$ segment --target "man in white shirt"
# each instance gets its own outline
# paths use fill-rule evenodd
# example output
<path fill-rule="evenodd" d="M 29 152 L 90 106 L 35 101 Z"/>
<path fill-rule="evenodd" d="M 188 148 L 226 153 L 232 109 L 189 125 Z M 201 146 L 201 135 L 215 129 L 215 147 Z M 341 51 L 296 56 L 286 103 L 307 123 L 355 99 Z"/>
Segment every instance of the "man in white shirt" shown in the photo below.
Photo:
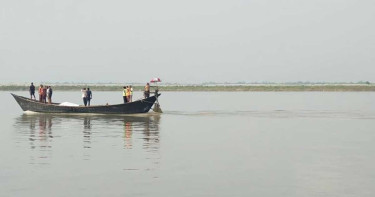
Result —
<path fill-rule="evenodd" d="M 81 90 L 82 94 L 83 102 L 86 107 L 87 105 L 87 92 L 86 88 L 84 88 Z"/>

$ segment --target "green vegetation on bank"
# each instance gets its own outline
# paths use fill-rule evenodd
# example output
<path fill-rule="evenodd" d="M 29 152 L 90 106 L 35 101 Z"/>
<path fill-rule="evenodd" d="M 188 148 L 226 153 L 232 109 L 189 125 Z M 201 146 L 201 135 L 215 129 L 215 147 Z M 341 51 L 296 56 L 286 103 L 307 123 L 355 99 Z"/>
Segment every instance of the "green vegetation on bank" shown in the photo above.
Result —
<path fill-rule="evenodd" d="M 179 85 L 159 86 L 160 91 L 326 91 L 330 92 L 347 91 L 375 91 L 375 85 L 335 85 L 295 85 L 281 85 L 273 84 L 271 85 L 213 85 L 209 86 L 201 85 Z M 94 91 L 122 91 L 122 87 L 118 86 L 90 85 L 90 89 Z M 73 85 L 54 85 L 52 87 L 54 91 L 80 91 L 83 86 Z M 28 86 L 14 85 L 0 85 L 0 91 L 28 91 Z M 143 86 L 133 86 L 135 91 L 143 91 Z"/>

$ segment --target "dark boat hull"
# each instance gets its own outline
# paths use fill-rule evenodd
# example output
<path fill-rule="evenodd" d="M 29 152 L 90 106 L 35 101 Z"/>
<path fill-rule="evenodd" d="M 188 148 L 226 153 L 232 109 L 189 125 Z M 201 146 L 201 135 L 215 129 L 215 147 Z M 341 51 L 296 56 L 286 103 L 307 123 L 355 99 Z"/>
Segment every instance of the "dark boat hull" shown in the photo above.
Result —
<path fill-rule="evenodd" d="M 13 94 L 11 94 L 15 99 L 22 109 L 24 111 L 29 111 L 47 113 L 85 113 L 108 114 L 128 114 L 143 113 L 147 113 L 151 108 L 156 101 L 156 97 L 152 96 L 146 99 L 139 100 L 132 102 L 124 104 L 110 105 L 86 106 L 62 106 L 58 103 L 48 104 L 44 103 L 24 97 Z"/>

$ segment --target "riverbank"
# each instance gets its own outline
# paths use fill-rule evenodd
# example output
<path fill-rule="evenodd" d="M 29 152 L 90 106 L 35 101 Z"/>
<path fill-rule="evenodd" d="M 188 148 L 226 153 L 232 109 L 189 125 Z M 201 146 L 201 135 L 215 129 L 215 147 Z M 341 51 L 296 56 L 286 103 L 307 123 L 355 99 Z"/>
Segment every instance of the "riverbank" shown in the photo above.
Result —
<path fill-rule="evenodd" d="M 335 92 L 366 92 L 375 91 L 375 85 L 371 84 L 367 85 L 350 84 L 346 84 L 330 85 L 332 84 L 324 85 L 319 84 L 317 85 L 314 84 L 310 85 L 285 85 L 273 84 L 271 85 L 206 85 L 177 85 L 159 86 L 160 91 L 259 91 L 257 92 L 266 91 L 294 92 L 303 91 L 312 91 Z M 92 85 L 92 84 L 88 86 L 94 91 L 121 91 L 122 87 L 119 85 Z M 52 85 L 54 91 L 79 91 L 83 87 L 87 87 L 87 86 L 77 85 Z M 28 86 L 22 85 L 0 85 L 0 91 L 28 91 Z M 143 91 L 143 86 L 133 86 L 134 91 Z"/>

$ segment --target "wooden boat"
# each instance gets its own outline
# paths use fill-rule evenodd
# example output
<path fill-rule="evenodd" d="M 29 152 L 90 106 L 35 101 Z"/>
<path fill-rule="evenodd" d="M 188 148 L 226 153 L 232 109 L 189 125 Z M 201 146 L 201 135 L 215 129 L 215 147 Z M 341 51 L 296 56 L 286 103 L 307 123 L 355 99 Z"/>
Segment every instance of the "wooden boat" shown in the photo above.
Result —
<path fill-rule="evenodd" d="M 84 113 L 107 114 L 128 114 L 143 113 L 147 113 L 151 108 L 154 104 L 160 94 L 155 95 L 148 98 L 139 100 L 124 104 L 106 105 L 84 106 L 64 106 L 59 103 L 51 103 L 53 104 L 44 103 L 21 96 L 16 95 L 11 93 L 11 94 L 15 99 L 22 109 L 23 111 L 27 111 L 47 113 Z"/>

